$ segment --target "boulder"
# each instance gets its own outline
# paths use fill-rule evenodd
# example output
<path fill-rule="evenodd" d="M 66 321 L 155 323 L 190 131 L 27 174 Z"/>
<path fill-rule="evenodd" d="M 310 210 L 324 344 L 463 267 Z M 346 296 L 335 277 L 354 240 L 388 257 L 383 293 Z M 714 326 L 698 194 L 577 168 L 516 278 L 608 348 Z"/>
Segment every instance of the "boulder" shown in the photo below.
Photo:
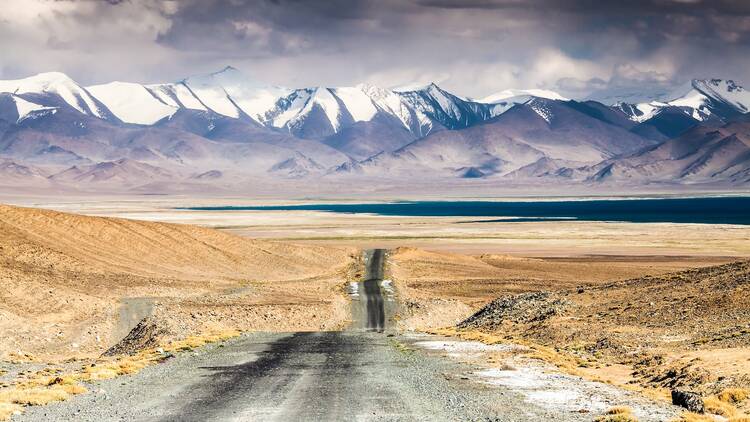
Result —
<path fill-rule="evenodd" d="M 700 394 L 694 392 L 679 390 L 671 390 L 672 405 L 680 406 L 691 412 L 698 413 L 704 413 L 705 409 L 703 400 Z"/>

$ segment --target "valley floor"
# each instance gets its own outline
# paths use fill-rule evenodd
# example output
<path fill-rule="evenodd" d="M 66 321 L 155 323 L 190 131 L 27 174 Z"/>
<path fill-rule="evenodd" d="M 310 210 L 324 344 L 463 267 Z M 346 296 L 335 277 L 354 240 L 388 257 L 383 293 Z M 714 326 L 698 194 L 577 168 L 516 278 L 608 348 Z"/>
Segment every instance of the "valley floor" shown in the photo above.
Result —
<path fill-rule="evenodd" d="M 540 359 L 570 374 L 644 392 L 663 400 L 670 387 L 691 388 L 710 396 L 731 387 L 749 388 L 750 310 L 747 260 L 750 256 L 750 226 L 568 222 L 482 223 L 460 218 L 385 217 L 366 215 L 337 215 L 313 212 L 204 212 L 174 210 L 173 206 L 197 205 L 192 198 L 178 198 L 175 203 L 160 199 L 132 201 L 18 201 L 26 204 L 106 218 L 1 206 L 0 312 L 6 375 L 0 381 L 13 384 L 14 377 L 29 378 L 8 362 L 14 361 L 38 371 L 71 357 L 94 360 L 146 316 L 168 332 L 163 341 L 183 338 L 191 334 L 227 330 L 278 332 L 331 331 L 345 327 L 351 319 L 350 282 L 362 278 L 361 249 L 389 248 L 385 277 L 395 285 L 399 301 L 394 328 L 408 349 L 416 348 L 408 333 L 422 331 L 497 344 L 523 345 L 531 359 Z M 472 358 L 490 369 L 516 365 L 517 353 L 502 352 Z M 460 323 L 497 298 L 507 299 L 467 324 Z"/>

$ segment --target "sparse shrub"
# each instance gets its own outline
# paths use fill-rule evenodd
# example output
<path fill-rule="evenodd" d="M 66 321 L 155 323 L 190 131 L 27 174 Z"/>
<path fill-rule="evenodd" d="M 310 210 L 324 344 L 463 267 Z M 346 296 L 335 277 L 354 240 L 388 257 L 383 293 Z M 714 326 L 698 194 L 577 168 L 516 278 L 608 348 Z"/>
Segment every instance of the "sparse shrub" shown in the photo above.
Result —
<path fill-rule="evenodd" d="M 737 404 L 742 402 L 747 399 L 750 395 L 750 391 L 745 389 L 737 388 L 730 388 L 722 391 L 717 395 L 718 400 L 728 403 Z"/>
<path fill-rule="evenodd" d="M 625 406 L 617 406 L 612 408 L 611 408 L 604 413 L 608 415 L 623 414 L 631 414 L 633 410 L 629 407 Z"/>
<path fill-rule="evenodd" d="M 707 415 L 694 413 L 690 412 L 686 412 L 682 414 L 677 418 L 671 422 L 715 422 L 715 419 L 712 417 Z"/>
<path fill-rule="evenodd" d="M 0 402 L 17 404 L 18 405 L 26 405 L 30 406 L 43 405 L 53 402 L 66 400 L 70 395 L 61 388 L 48 388 L 36 387 L 34 388 L 14 388 L 6 391 L 0 392 Z"/>
<path fill-rule="evenodd" d="M 600 416 L 595 419 L 595 422 L 637 422 L 637 418 L 632 414 L 632 409 L 628 407 L 624 406 L 617 406 L 607 410 L 604 415 Z"/>
<path fill-rule="evenodd" d="M 709 397 L 704 400 L 705 409 L 706 413 L 718 415 L 728 418 L 733 417 L 737 415 L 737 409 L 730 404 L 720 400 L 715 397 Z"/>

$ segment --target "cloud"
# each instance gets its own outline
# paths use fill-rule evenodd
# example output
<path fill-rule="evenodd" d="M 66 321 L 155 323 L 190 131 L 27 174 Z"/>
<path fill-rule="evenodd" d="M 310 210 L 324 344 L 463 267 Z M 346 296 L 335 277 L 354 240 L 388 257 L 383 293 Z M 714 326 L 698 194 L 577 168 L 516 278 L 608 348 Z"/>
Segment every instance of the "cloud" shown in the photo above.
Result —
<path fill-rule="evenodd" d="M 501 89 L 533 87 L 557 89 L 567 96 L 580 97 L 595 93 L 649 89 L 662 91 L 696 77 L 729 77 L 750 82 L 750 2 L 723 0 L 634 0 L 627 2 L 595 2 L 588 0 L 205 0 L 160 1 L 156 0 L 92 1 L 57 0 L 6 0 L 0 23 L 0 78 L 20 77 L 43 71 L 60 70 L 85 83 L 125 80 L 152 82 L 177 80 L 191 74 L 209 72 L 231 64 L 261 80 L 280 85 L 349 85 L 364 82 L 390 86 L 436 79 L 447 88 L 464 95 L 480 97 Z"/>

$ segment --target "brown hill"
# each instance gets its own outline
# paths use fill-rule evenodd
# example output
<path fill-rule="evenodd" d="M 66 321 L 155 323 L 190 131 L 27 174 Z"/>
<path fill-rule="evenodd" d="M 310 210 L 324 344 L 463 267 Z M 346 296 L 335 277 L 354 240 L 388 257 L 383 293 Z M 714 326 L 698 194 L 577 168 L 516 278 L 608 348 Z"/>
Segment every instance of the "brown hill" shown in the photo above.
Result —
<path fill-rule="evenodd" d="M 330 306 L 330 289 L 340 282 L 339 274 L 348 266 L 353 251 L 326 247 L 304 246 L 253 240 L 200 227 L 109 218 L 90 217 L 58 212 L 0 205 L 0 336 L 5 339 L 0 346 L 0 354 L 21 350 L 26 352 L 63 354 L 76 351 L 99 352 L 117 340 L 112 334 L 128 309 L 121 305 L 121 298 L 148 298 L 149 303 L 174 315 L 185 313 L 190 317 L 186 301 L 222 304 L 222 297 L 238 289 L 246 289 L 249 293 L 241 297 L 243 307 L 283 297 L 283 304 L 301 306 L 313 302 L 320 306 Z M 330 309 L 318 310 L 319 317 L 310 319 L 309 324 L 323 323 L 320 318 L 330 317 Z M 252 326 L 253 321 L 243 319 L 240 323 Z M 220 323 L 220 315 L 211 323 Z M 316 306 L 308 306 L 313 314 Z"/>

